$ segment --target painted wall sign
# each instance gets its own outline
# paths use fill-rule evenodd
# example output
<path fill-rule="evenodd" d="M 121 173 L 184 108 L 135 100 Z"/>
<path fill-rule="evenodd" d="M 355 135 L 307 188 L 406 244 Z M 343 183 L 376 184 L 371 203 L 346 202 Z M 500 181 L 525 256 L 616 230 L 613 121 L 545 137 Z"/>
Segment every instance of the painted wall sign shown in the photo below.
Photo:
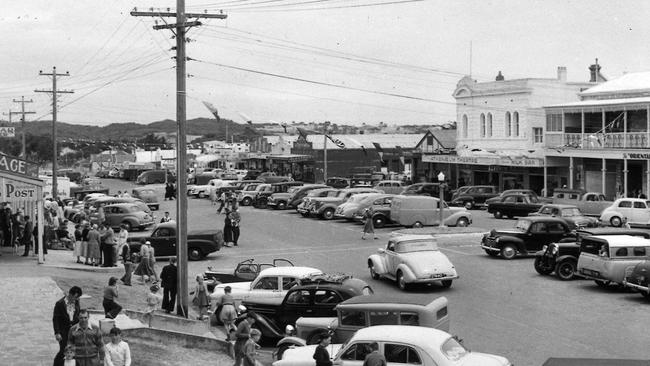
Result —
<path fill-rule="evenodd" d="M 453 155 L 430 155 L 424 154 L 422 157 L 422 162 L 446 163 L 459 164 L 491 165 L 513 166 L 534 167 L 543 167 L 544 163 L 543 159 L 529 158 L 519 158 L 497 157 L 464 157 Z"/>
<path fill-rule="evenodd" d="M 0 137 L 11 138 L 15 137 L 15 127 L 0 127 Z"/>
<path fill-rule="evenodd" d="M 19 158 L 8 155 L 0 155 L 0 173 L 5 172 L 23 176 L 32 177 L 38 177 L 38 165 Z"/>
<path fill-rule="evenodd" d="M 4 178 L 0 178 L 0 202 L 9 202 L 26 201 L 35 202 L 39 200 L 38 190 L 37 186 Z"/>
<path fill-rule="evenodd" d="M 646 160 L 650 159 L 650 153 L 624 153 L 623 155 L 625 159 L 642 160 Z"/>

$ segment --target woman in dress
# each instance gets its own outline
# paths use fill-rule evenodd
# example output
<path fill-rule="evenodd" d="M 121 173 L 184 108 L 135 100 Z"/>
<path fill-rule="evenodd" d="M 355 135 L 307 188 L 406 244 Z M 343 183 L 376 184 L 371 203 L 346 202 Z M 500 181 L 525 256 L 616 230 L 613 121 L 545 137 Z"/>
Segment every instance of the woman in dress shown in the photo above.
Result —
<path fill-rule="evenodd" d="M 223 232 L 224 238 L 224 245 L 226 246 L 230 246 L 233 241 L 232 225 L 232 221 L 231 212 L 230 208 L 226 207 L 225 212 L 226 218 L 225 216 Z"/>
<path fill-rule="evenodd" d="M 148 255 L 149 267 L 151 271 L 150 279 L 152 275 L 153 276 L 155 283 L 159 282 L 159 281 L 157 273 L 155 266 L 156 261 L 155 258 L 155 249 L 152 247 L 150 242 L 146 242 L 148 243 L 148 250 L 149 248 Z"/>
<path fill-rule="evenodd" d="M 368 208 L 364 210 L 364 218 L 365 222 L 363 232 L 362 239 L 366 240 L 365 239 L 366 234 L 370 234 L 373 235 L 374 239 L 378 239 L 374 232 L 374 227 L 373 212 L 372 208 Z"/>
<path fill-rule="evenodd" d="M 236 330 L 235 321 L 237 317 L 237 312 L 235 306 L 235 301 L 231 294 L 232 289 L 229 285 L 224 288 L 224 294 L 215 305 L 214 308 L 215 311 L 222 307 L 218 315 L 220 320 L 224 325 L 226 336 L 226 340 L 230 342 L 230 334 L 232 330 Z"/>
<path fill-rule="evenodd" d="M 98 230 L 98 225 L 94 224 L 91 229 L 88 233 L 88 249 L 87 258 L 89 258 L 93 266 L 98 266 L 101 258 L 100 249 L 100 234 Z"/>
<path fill-rule="evenodd" d="M 139 254 L 140 256 L 140 261 L 135 271 L 134 270 L 134 275 L 140 275 L 140 283 L 145 283 L 144 275 L 148 277 L 146 281 L 147 283 L 154 274 L 152 269 L 150 265 L 149 257 L 149 253 L 152 248 L 150 247 L 150 243 L 151 242 L 147 241 L 141 245 Z"/>
<path fill-rule="evenodd" d="M 75 239 L 74 243 L 73 258 L 76 258 L 76 263 L 81 263 L 83 262 L 79 259 L 82 255 L 82 231 L 80 223 L 75 225 L 74 238 Z"/>
<path fill-rule="evenodd" d="M 85 258 L 85 262 L 84 264 L 88 265 L 92 264 L 89 261 L 90 257 L 88 255 L 88 235 L 90 231 L 90 229 L 88 221 L 83 221 L 82 223 L 81 238 L 81 256 Z"/>
<path fill-rule="evenodd" d="M 202 320 L 207 311 L 209 304 L 207 293 L 207 288 L 204 282 L 203 275 L 197 275 L 196 280 L 197 284 L 194 291 L 194 295 L 193 302 L 199 309 L 199 315 L 197 319 Z"/>

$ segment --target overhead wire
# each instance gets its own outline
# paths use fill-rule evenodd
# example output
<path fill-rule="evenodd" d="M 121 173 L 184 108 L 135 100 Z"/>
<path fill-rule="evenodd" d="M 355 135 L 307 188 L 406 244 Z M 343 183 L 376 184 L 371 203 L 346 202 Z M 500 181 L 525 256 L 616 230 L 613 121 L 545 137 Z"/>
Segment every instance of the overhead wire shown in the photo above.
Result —
<path fill-rule="evenodd" d="M 402 4 L 409 3 L 427 1 L 425 0 L 395 0 L 386 2 L 363 4 L 334 6 L 329 6 L 306 8 L 293 8 L 285 9 L 269 8 L 262 6 L 258 7 L 240 8 L 232 8 L 224 7 L 224 10 L 235 13 L 248 13 L 253 12 L 257 13 L 270 12 L 285 12 L 308 11 L 317 11 L 337 9 L 368 7 L 374 7 L 378 6 Z M 313 0 L 309 2 L 328 1 L 326 0 Z"/>

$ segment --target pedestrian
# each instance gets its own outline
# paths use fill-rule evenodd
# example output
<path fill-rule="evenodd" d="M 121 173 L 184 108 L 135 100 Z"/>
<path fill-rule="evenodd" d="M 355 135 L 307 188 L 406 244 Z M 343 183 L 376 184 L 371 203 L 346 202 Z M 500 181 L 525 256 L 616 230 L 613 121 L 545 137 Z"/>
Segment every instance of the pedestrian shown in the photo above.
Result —
<path fill-rule="evenodd" d="M 7 203 L 0 213 L 0 230 L 2 231 L 3 243 L 4 246 L 14 246 L 14 242 L 12 239 L 12 229 L 11 225 L 12 225 L 11 215 L 12 217 L 11 208 Z"/>
<path fill-rule="evenodd" d="M 106 351 L 106 355 L 104 361 L 104 366 L 131 366 L 131 356 L 129 344 L 121 339 L 121 331 L 118 327 L 111 328 L 109 334 L 112 341 L 105 345 Z"/>
<path fill-rule="evenodd" d="M 88 233 L 88 251 L 87 255 L 90 261 L 92 266 L 98 266 L 101 259 L 100 248 L 100 241 L 101 239 L 97 224 L 94 224 Z"/>
<path fill-rule="evenodd" d="M 33 232 L 34 228 L 29 216 L 25 215 L 24 218 L 24 222 L 25 222 L 21 238 L 22 243 L 25 247 L 24 254 L 21 256 L 28 256 L 31 248 L 33 244 Z M 44 254 L 47 253 L 44 247 Z M 37 253 L 36 251 L 35 249 L 35 253 Z"/>
<path fill-rule="evenodd" d="M 89 260 L 90 259 L 88 253 L 88 235 L 90 231 L 90 229 L 89 222 L 84 220 L 83 222 L 82 220 L 82 246 L 81 251 L 84 258 L 84 263 L 85 265 L 89 265 L 91 264 Z"/>
<path fill-rule="evenodd" d="M 220 214 L 224 208 L 226 201 L 226 197 L 225 192 L 222 192 L 218 197 L 217 201 L 219 201 L 220 205 L 218 209 L 217 208 L 217 213 Z M 213 203 L 214 205 L 214 202 Z"/>
<path fill-rule="evenodd" d="M 369 344 L 370 352 L 371 353 L 367 354 L 364 360 L 363 366 L 386 366 L 387 364 L 386 358 L 379 351 L 378 342 L 373 342 Z"/>
<path fill-rule="evenodd" d="M 236 205 L 231 208 L 231 214 L 230 212 L 231 220 L 231 228 L 233 245 L 238 247 L 238 241 L 240 234 L 240 230 L 241 216 Z"/>
<path fill-rule="evenodd" d="M 226 216 L 224 220 L 224 226 L 223 230 L 224 240 L 225 246 L 230 246 L 233 242 L 232 223 L 232 219 L 230 213 L 230 209 L 226 207 L 225 212 Z"/>
<path fill-rule="evenodd" d="M 257 350 L 260 346 L 257 343 L 261 337 L 261 331 L 257 329 L 251 329 L 249 338 L 245 344 L 243 352 L 244 353 L 243 362 L 243 366 L 256 366 L 257 362 L 256 360 Z"/>
<path fill-rule="evenodd" d="M 151 270 L 151 273 L 154 278 L 155 283 L 159 282 L 159 279 L 156 271 L 155 262 L 156 264 L 155 255 L 155 251 L 150 242 L 148 242 L 148 256 L 149 266 Z"/>
<path fill-rule="evenodd" d="M 121 279 L 122 283 L 126 286 L 132 286 L 131 281 L 131 277 L 133 269 L 133 264 L 130 250 L 130 246 L 128 242 L 122 245 L 120 255 L 122 259 L 124 266 L 124 270 L 125 272 Z"/>
<path fill-rule="evenodd" d="M 362 239 L 366 240 L 365 239 L 366 234 L 372 234 L 374 239 L 375 239 L 379 238 L 375 235 L 374 230 L 374 221 L 373 217 L 374 213 L 372 208 L 370 207 L 371 208 L 366 208 L 364 211 L 364 225 Z"/>
<path fill-rule="evenodd" d="M 325 333 L 320 334 L 319 337 L 318 345 L 315 350 L 313 357 L 316 366 L 332 366 L 333 362 L 331 361 L 329 353 L 327 349 L 331 341 L 331 337 L 329 333 Z"/>
<path fill-rule="evenodd" d="M 172 221 L 171 217 L 169 212 L 165 212 L 163 218 L 161 218 L 160 223 L 164 223 Z"/>
<path fill-rule="evenodd" d="M 98 327 L 89 323 L 89 312 L 85 309 L 79 310 L 79 322 L 70 329 L 68 336 L 68 344 L 74 346 L 75 352 L 75 359 L 80 366 L 99 366 L 105 358 L 105 351 L 103 339 L 101 332 Z"/>
<path fill-rule="evenodd" d="M 115 248 L 114 257 L 113 258 L 115 259 L 113 265 L 117 267 L 117 259 L 120 255 L 121 252 L 122 254 L 122 247 L 127 244 L 129 234 L 126 228 L 126 225 L 123 224 L 122 223 L 118 229 L 119 230 L 117 234 L 115 237 L 116 244 Z"/>
<path fill-rule="evenodd" d="M 81 259 L 80 259 L 83 253 L 82 238 L 82 229 L 80 224 L 76 224 L 75 226 L 74 237 L 75 239 L 73 253 L 73 258 L 77 257 L 76 258 L 76 263 L 82 263 Z"/>
<path fill-rule="evenodd" d="M 225 329 L 225 333 L 227 338 L 226 341 L 231 341 L 230 334 L 232 330 L 236 330 L 235 321 L 237 318 L 237 313 L 235 305 L 235 301 L 231 294 L 232 289 L 229 285 L 224 288 L 224 294 L 219 300 L 213 307 L 214 311 L 218 311 L 219 307 L 222 307 L 218 314 L 216 314 L 223 324 Z"/>
<path fill-rule="evenodd" d="M 70 345 L 67 345 L 64 351 L 64 361 L 63 366 L 77 366 L 78 364 L 76 360 L 75 359 L 75 354 L 74 347 Z"/>
<path fill-rule="evenodd" d="M 247 342 L 250 337 L 251 327 L 255 322 L 255 314 L 252 312 L 248 312 L 244 320 L 240 322 L 235 333 L 235 337 L 236 341 L 234 346 L 235 360 L 234 366 L 240 366 L 244 357 L 244 349 Z"/>
<path fill-rule="evenodd" d="M 174 311 L 177 291 L 177 275 L 178 271 L 176 265 L 177 259 L 173 257 L 169 259 L 169 264 L 163 267 L 160 275 L 161 285 L 164 290 L 163 293 L 162 308 L 166 313 L 170 313 Z"/>
<path fill-rule="evenodd" d="M 207 292 L 208 292 L 202 275 L 196 275 L 196 286 L 193 293 L 194 294 L 193 301 L 192 299 L 193 304 L 197 306 L 199 310 L 199 315 L 196 319 L 203 320 L 203 316 L 207 314 L 207 310 L 209 306 L 209 302 Z"/>
<path fill-rule="evenodd" d="M 102 304 L 105 312 L 106 318 L 113 319 L 121 312 L 122 308 L 115 300 L 118 296 L 117 279 L 116 277 L 110 277 L 108 284 L 104 289 L 104 296 Z"/>
<path fill-rule="evenodd" d="M 102 267 L 113 267 L 114 262 L 115 260 L 113 256 L 116 248 L 115 237 L 114 232 L 112 228 L 104 224 L 104 232 L 101 238 L 103 245 L 103 258 L 104 258 L 103 262 Z"/>
<path fill-rule="evenodd" d="M 151 323 L 153 318 L 154 311 L 158 309 L 161 299 L 158 293 L 160 288 L 157 284 L 153 284 L 149 289 L 146 299 L 146 304 L 145 313 L 148 319 L 148 326 L 151 327 Z"/>
<path fill-rule="evenodd" d="M 140 253 L 140 261 L 134 273 L 135 275 L 139 275 L 141 283 L 149 282 L 153 275 L 153 271 L 150 265 L 149 256 L 149 252 L 154 249 L 150 247 L 150 241 L 146 241 L 141 245 L 139 255 Z M 146 282 L 145 280 L 144 276 L 147 276 Z"/>
<path fill-rule="evenodd" d="M 77 286 L 72 286 L 69 291 L 68 294 L 56 302 L 54 307 L 52 320 L 55 337 L 59 345 L 59 350 L 54 359 L 54 366 L 60 366 L 64 365 L 64 354 L 67 343 L 69 330 L 74 324 L 78 323 L 80 310 L 79 299 L 82 294 L 81 288 Z"/>

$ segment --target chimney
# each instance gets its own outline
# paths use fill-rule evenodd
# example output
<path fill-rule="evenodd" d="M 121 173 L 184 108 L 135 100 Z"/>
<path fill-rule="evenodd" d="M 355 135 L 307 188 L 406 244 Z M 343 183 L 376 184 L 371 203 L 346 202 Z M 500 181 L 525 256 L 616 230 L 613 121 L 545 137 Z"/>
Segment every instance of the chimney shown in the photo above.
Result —
<path fill-rule="evenodd" d="M 599 82 L 600 80 L 600 71 L 601 67 L 598 63 L 598 59 L 596 57 L 595 62 L 596 63 L 589 66 L 590 74 L 590 82 Z"/>
<path fill-rule="evenodd" d="M 497 81 L 504 81 L 504 77 L 501 72 L 500 70 L 498 73 L 498 74 L 495 79 Z"/>
<path fill-rule="evenodd" d="M 557 79 L 562 82 L 566 82 L 567 80 L 567 68 L 563 66 L 558 66 L 557 71 Z"/>

